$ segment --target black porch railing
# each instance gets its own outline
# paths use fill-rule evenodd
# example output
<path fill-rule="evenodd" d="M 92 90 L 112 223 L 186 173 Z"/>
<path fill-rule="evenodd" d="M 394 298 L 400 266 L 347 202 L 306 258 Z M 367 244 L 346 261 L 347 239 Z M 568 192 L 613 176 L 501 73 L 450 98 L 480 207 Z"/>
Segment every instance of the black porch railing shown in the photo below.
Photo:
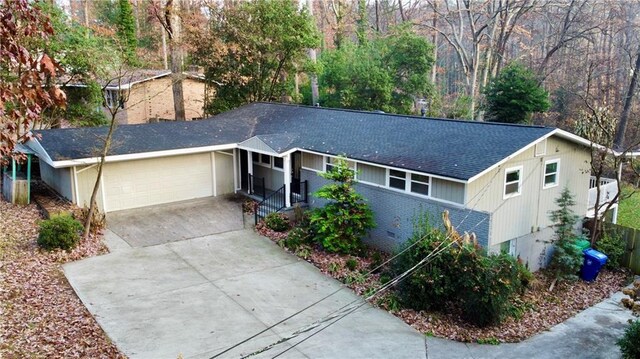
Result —
<path fill-rule="evenodd" d="M 249 183 L 248 181 L 248 193 L 251 195 L 260 195 L 264 202 L 266 198 L 265 177 L 256 177 L 250 173 L 248 176 Z"/>
<path fill-rule="evenodd" d="M 308 199 L 308 181 L 293 180 L 291 184 L 291 188 L 290 199 L 291 204 L 300 203 L 307 203 Z"/>
<path fill-rule="evenodd" d="M 286 207 L 285 195 L 286 191 L 286 187 L 284 184 L 282 187 L 270 194 L 262 201 L 257 205 L 254 215 L 255 219 L 255 224 L 257 224 L 260 219 L 266 217 L 268 214 L 280 211 L 281 210 Z"/>
<path fill-rule="evenodd" d="M 258 203 L 254 214 L 255 224 L 257 225 L 258 221 L 271 213 L 278 212 L 286 207 L 286 185 L 283 185 L 278 189 L 263 197 L 264 199 Z M 306 203 L 308 200 L 308 181 L 294 181 L 291 185 L 290 202 L 292 205 L 296 203 Z M 265 183 L 263 178 L 254 178 L 257 180 L 262 180 L 261 184 Z M 252 176 L 250 174 L 250 183 L 251 181 Z M 264 186 L 262 185 L 264 195 Z"/>

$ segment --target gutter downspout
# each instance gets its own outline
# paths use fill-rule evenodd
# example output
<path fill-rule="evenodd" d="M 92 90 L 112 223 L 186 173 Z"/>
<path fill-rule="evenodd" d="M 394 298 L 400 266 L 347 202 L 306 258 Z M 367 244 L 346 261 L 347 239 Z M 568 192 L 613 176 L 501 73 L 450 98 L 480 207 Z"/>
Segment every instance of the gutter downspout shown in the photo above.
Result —
<path fill-rule="evenodd" d="M 76 205 L 80 206 L 80 197 L 78 185 L 78 181 L 77 170 L 76 166 L 74 166 L 72 167 L 73 175 L 74 187 L 75 197 L 74 195 L 75 203 Z"/>

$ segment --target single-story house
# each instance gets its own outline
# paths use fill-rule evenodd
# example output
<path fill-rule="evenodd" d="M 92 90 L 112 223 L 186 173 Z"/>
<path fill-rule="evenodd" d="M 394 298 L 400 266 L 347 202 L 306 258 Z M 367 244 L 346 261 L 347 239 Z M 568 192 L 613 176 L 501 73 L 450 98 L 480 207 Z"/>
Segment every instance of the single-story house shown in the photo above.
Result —
<path fill-rule="evenodd" d="M 534 270 L 544 263 L 550 246 L 544 242 L 553 236 L 549 212 L 556 208 L 554 201 L 566 185 L 576 197 L 574 211 L 580 215 L 587 215 L 590 197 L 590 142 L 558 128 L 416 117 L 390 114 L 270 103 L 252 103 L 204 120 L 188 122 L 167 122 L 118 126 L 101 179 L 97 202 L 100 211 L 109 212 L 237 192 L 283 194 L 284 206 L 290 206 L 327 182 L 317 174 L 329 169 L 337 156 L 344 155 L 357 173 L 357 189 L 369 202 L 374 212 L 377 226 L 365 241 L 388 251 L 408 238 L 412 231 L 412 220 L 421 212 L 428 212 L 436 225 L 441 223 L 441 212 L 448 209 L 452 223 L 461 231 L 475 232 L 481 244 L 490 251 L 504 250 L 518 256 Z M 42 179 L 62 195 L 80 206 L 87 206 L 96 177 L 97 155 L 107 128 L 72 128 L 37 131 L 38 135 L 26 144 L 39 158 Z M 323 203 L 310 194 L 307 205 L 314 207 Z"/>
<path fill-rule="evenodd" d="M 99 80 L 100 85 L 104 87 L 104 95 L 106 107 L 122 106 L 116 116 L 118 124 L 138 124 L 161 121 L 174 120 L 175 116 L 173 97 L 171 70 L 161 70 L 138 69 L 126 73 L 109 80 Z M 188 120 L 204 118 L 204 105 L 205 87 L 204 76 L 191 72 L 183 72 L 183 91 L 185 103 L 185 117 Z M 70 81 L 64 87 L 81 87 L 85 86 L 82 82 Z M 128 100 L 120 105 L 118 101 L 121 92 L 128 92 L 125 96 Z M 103 108 L 109 119 L 111 118 L 108 108 Z"/>

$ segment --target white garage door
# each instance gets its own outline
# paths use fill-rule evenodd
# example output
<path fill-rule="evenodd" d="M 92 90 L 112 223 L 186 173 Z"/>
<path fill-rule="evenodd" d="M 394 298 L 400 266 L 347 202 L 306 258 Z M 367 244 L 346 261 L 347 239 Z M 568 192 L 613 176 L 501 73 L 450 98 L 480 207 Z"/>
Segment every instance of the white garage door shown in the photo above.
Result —
<path fill-rule="evenodd" d="M 188 155 L 110 163 L 105 166 L 104 174 L 105 206 L 107 212 L 173 202 L 209 196 L 213 195 L 211 156 L 208 152 L 203 154 Z"/>

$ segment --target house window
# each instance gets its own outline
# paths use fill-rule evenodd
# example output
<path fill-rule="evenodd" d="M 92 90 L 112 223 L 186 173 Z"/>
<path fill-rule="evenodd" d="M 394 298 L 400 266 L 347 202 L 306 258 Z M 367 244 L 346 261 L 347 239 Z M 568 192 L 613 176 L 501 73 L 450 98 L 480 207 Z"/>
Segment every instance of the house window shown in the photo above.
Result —
<path fill-rule="evenodd" d="M 337 164 L 338 158 L 333 157 L 325 156 L 325 171 L 328 172 L 332 170 L 335 166 L 336 162 Z M 353 170 L 355 170 L 355 162 L 346 160 L 348 161 L 346 161 L 348 167 Z"/>
<path fill-rule="evenodd" d="M 107 107 L 110 108 L 114 108 L 118 106 L 119 100 L 118 91 L 116 90 L 105 90 L 105 102 Z"/>
<path fill-rule="evenodd" d="M 278 157 L 274 157 L 273 160 L 274 161 L 273 164 L 274 168 L 284 169 L 283 168 L 283 158 Z"/>
<path fill-rule="evenodd" d="M 329 172 L 333 170 L 334 166 L 335 160 L 330 157 L 325 157 L 325 172 Z"/>
<path fill-rule="evenodd" d="M 261 163 L 266 165 L 269 166 L 271 165 L 271 156 L 265 154 L 261 154 L 260 159 L 260 161 Z"/>
<path fill-rule="evenodd" d="M 268 167 L 271 167 L 271 156 L 268 155 L 255 152 L 252 152 L 252 159 L 253 163 Z"/>
<path fill-rule="evenodd" d="M 394 170 L 389 169 L 389 187 L 398 189 L 402 190 L 406 190 L 406 172 Z"/>
<path fill-rule="evenodd" d="M 549 188 L 557 186 L 559 182 L 559 165 L 560 159 L 545 161 L 544 181 L 543 188 Z"/>
<path fill-rule="evenodd" d="M 522 178 L 522 166 L 519 167 L 509 168 L 505 171 L 504 197 L 507 198 L 517 196 L 521 194 Z"/>
<path fill-rule="evenodd" d="M 429 182 L 430 180 L 428 176 L 421 175 L 415 174 L 411 174 L 411 192 L 428 196 L 429 194 Z"/>

